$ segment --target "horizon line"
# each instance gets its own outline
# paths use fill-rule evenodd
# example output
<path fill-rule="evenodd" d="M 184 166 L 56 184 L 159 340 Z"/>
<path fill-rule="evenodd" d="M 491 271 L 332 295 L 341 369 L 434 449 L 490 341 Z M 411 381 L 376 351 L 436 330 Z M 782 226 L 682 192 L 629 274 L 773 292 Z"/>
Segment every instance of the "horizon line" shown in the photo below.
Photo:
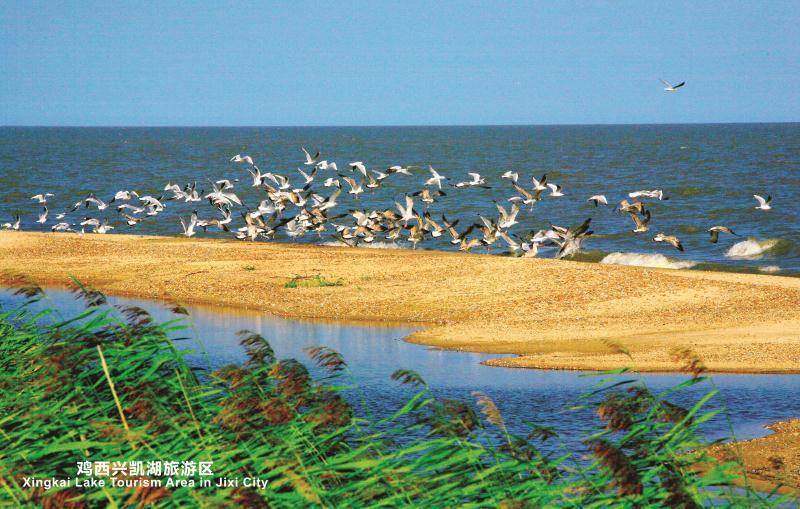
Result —
<path fill-rule="evenodd" d="M 414 127 L 418 128 L 439 127 L 574 127 L 583 126 L 587 127 L 598 126 L 659 126 L 682 125 L 733 125 L 762 124 L 798 124 L 800 120 L 790 121 L 742 121 L 720 122 L 643 122 L 601 123 L 498 123 L 476 124 L 350 124 L 334 125 L 330 124 L 260 125 L 253 124 L 233 125 L 209 124 L 205 125 L 191 124 L 132 124 L 128 125 L 102 124 L 93 125 L 85 124 L 0 124 L 0 128 L 403 128 Z"/>

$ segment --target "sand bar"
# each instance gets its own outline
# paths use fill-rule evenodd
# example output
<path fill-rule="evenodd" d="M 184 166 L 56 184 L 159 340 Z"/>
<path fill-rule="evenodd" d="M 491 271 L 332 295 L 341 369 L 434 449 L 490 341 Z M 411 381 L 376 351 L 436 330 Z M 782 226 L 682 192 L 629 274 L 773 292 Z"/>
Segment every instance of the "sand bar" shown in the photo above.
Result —
<path fill-rule="evenodd" d="M 712 455 L 722 460 L 729 460 L 733 458 L 741 458 L 750 484 L 757 489 L 767 491 L 771 490 L 777 486 L 781 486 L 780 492 L 800 493 L 800 419 L 793 419 L 787 421 L 777 422 L 766 427 L 774 433 L 767 436 L 750 440 L 712 447 Z"/>
<path fill-rule="evenodd" d="M 680 367 L 669 355 L 675 346 L 687 346 L 698 354 L 710 370 L 721 372 L 800 373 L 800 278 L 748 274 L 659 269 L 419 250 L 376 249 L 122 235 L 84 235 L 13 232 L 0 232 L 0 270 L 27 274 L 43 285 L 67 285 L 69 274 L 110 294 L 246 307 L 285 317 L 365 321 L 408 322 L 422 325 L 409 341 L 462 350 L 519 355 L 490 361 L 494 365 L 555 369 L 607 369 L 630 365 L 644 371 L 674 371 Z M 342 286 L 285 288 L 284 284 L 294 276 L 316 276 L 342 281 Z M 620 343 L 631 352 L 633 361 L 609 348 L 608 342 Z"/>

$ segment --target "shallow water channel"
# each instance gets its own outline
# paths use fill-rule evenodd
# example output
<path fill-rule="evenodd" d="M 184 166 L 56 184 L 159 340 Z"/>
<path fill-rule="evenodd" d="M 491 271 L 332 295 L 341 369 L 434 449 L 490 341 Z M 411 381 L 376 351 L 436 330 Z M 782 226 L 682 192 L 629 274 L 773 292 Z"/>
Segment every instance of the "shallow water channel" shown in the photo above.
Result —
<path fill-rule="evenodd" d="M 192 350 L 190 363 L 215 369 L 226 364 L 243 362 L 247 357 L 238 341 L 237 332 L 244 329 L 260 333 L 269 341 L 279 358 L 298 358 L 310 367 L 312 363 L 303 351 L 307 346 L 326 345 L 340 352 L 347 362 L 353 378 L 340 381 L 358 387 L 347 391 L 360 416 L 380 417 L 389 415 L 401 407 L 413 393 L 413 388 L 400 386 L 389 377 L 398 368 L 414 369 L 421 375 L 438 396 L 472 401 L 471 391 L 483 391 L 496 402 L 509 428 L 525 433 L 525 422 L 555 427 L 566 441 L 577 440 L 598 427 L 597 417 L 589 410 L 568 410 L 602 378 L 574 371 L 552 371 L 482 366 L 481 361 L 499 356 L 440 350 L 405 342 L 401 339 L 415 329 L 409 327 L 294 320 L 273 317 L 254 311 L 222 307 L 194 305 L 188 307 L 191 316 L 186 320 L 187 328 L 174 336 L 189 338 L 178 342 L 179 347 Z M 708 408 L 728 408 L 726 412 L 706 424 L 704 429 L 708 438 L 731 437 L 731 424 L 738 440 L 769 434 L 764 426 L 776 420 L 800 416 L 800 375 L 724 375 L 712 375 L 713 382 L 704 382 L 669 399 L 686 407 L 714 388 L 720 391 L 708 404 Z M 48 297 L 35 306 L 56 308 L 64 317 L 73 317 L 85 306 L 67 291 L 54 289 L 47 292 Z M 161 303 L 151 300 L 109 297 L 111 304 L 135 305 L 147 309 L 159 322 L 176 318 Z M 655 392 L 666 390 L 686 379 L 685 375 L 649 374 L 642 377 L 649 388 Z M 0 291 L 0 309 L 7 309 L 23 301 L 7 292 Z"/>

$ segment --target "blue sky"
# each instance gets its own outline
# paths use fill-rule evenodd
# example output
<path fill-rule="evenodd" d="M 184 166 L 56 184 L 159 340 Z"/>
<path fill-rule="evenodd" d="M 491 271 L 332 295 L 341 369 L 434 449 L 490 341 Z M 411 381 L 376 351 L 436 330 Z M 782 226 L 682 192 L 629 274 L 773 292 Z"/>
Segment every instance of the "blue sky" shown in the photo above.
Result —
<path fill-rule="evenodd" d="M 0 4 L 0 125 L 357 125 L 626 123 L 800 121 L 800 1 L 738 2 L 717 1 L 529 2 L 246 2 L 38 2 L 7 0 Z M 676 95 L 661 91 L 660 78 L 688 83 Z"/>

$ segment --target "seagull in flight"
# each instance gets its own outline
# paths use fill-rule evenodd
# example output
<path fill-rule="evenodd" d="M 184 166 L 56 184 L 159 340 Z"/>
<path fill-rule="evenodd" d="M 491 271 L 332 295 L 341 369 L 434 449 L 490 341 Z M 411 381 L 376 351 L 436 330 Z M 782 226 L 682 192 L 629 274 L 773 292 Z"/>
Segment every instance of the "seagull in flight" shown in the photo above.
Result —
<path fill-rule="evenodd" d="M 45 205 L 45 207 L 43 207 L 43 211 L 40 213 L 38 218 L 37 223 L 43 224 L 46 223 L 48 214 L 48 209 Z"/>
<path fill-rule="evenodd" d="M 20 229 L 20 225 L 21 219 L 19 214 L 15 214 L 15 219 L 13 223 L 12 222 L 4 223 L 2 226 L 3 229 L 18 231 Z"/>
<path fill-rule="evenodd" d="M 720 233 L 728 233 L 733 235 L 738 236 L 731 228 L 724 226 L 712 226 L 708 231 L 710 234 L 710 241 L 717 244 Z"/>
<path fill-rule="evenodd" d="M 652 239 L 656 242 L 665 242 L 670 244 L 674 247 L 680 251 L 685 251 L 678 237 L 665 235 L 664 233 L 659 233 Z"/>
<path fill-rule="evenodd" d="M 134 197 L 138 198 L 139 194 L 135 191 L 122 190 L 116 192 L 114 197 L 108 203 L 112 203 L 117 200 L 122 201 L 130 201 Z"/>
<path fill-rule="evenodd" d="M 269 172 L 262 174 L 259 168 L 254 165 L 253 168 L 255 171 L 248 169 L 252 177 L 253 181 L 252 187 L 259 187 L 264 183 L 264 179 L 268 177 L 270 174 Z"/>
<path fill-rule="evenodd" d="M 415 214 L 413 207 L 414 205 L 412 196 L 405 195 L 405 207 L 399 203 L 395 202 L 397 208 L 401 215 L 399 220 L 403 221 L 405 225 L 414 218 Z"/>
<path fill-rule="evenodd" d="M 198 223 L 198 219 L 196 211 L 194 211 L 191 216 L 188 226 L 183 218 L 184 217 L 179 218 L 183 231 L 183 236 L 190 237 L 196 234 L 195 229 Z"/>
<path fill-rule="evenodd" d="M 317 170 L 316 166 L 310 173 L 311 174 L 306 174 L 303 170 L 298 168 L 298 172 L 303 176 L 304 180 L 305 180 L 304 185 L 307 185 L 312 183 L 315 177 Z"/>
<path fill-rule="evenodd" d="M 123 218 L 125 218 L 126 222 L 129 227 L 131 227 L 135 226 L 142 221 L 142 219 L 134 217 L 130 215 L 123 213 L 122 214 Z"/>
<path fill-rule="evenodd" d="M 364 192 L 362 187 L 363 181 L 358 183 L 353 179 L 349 177 L 345 176 L 340 177 L 349 185 L 351 189 L 348 193 L 354 195 L 355 198 L 358 198 L 358 195 Z"/>
<path fill-rule="evenodd" d="M 518 181 L 519 176 L 518 172 L 514 172 L 510 170 L 505 172 L 501 175 L 501 178 L 504 178 L 511 179 L 512 182 L 517 183 Z"/>
<path fill-rule="evenodd" d="M 496 203 L 496 207 L 500 215 L 497 226 L 501 229 L 505 230 L 519 223 L 516 218 L 520 210 L 520 206 L 516 203 L 512 203 L 511 210 L 512 211 L 508 212 L 500 205 Z M 511 245 L 511 242 L 506 241 Z"/>
<path fill-rule="evenodd" d="M 258 169 L 259 168 L 255 165 L 253 160 L 251 156 L 247 155 L 243 156 L 239 154 L 237 154 L 231 158 L 230 161 L 239 163 L 240 162 L 246 163 L 252 166 L 256 169 Z"/>
<path fill-rule="evenodd" d="M 327 170 L 331 170 L 337 172 L 338 172 L 338 168 L 336 163 L 334 162 L 329 162 L 326 160 L 325 160 L 318 162 L 316 165 L 317 169 L 324 171 Z"/>
<path fill-rule="evenodd" d="M 74 231 L 71 227 L 70 223 L 65 222 L 61 222 L 56 224 L 51 227 L 51 231 L 54 232 L 59 232 Z"/>
<path fill-rule="evenodd" d="M 651 215 L 649 210 L 644 210 L 643 215 L 643 219 L 640 219 L 636 213 L 632 212 L 628 212 L 630 217 L 633 221 L 636 227 L 631 231 L 634 233 L 643 233 L 649 230 L 647 225 L 650 221 Z"/>
<path fill-rule="evenodd" d="M 395 174 L 401 174 L 409 176 L 413 175 L 409 171 L 410 167 L 404 167 L 400 165 L 395 165 L 388 168 L 385 172 L 388 175 Z"/>
<path fill-rule="evenodd" d="M 531 178 L 534 191 L 545 191 L 547 188 L 546 183 L 547 185 L 547 174 L 545 173 L 539 181 L 534 177 Z"/>
<path fill-rule="evenodd" d="M 428 179 L 425 183 L 425 185 L 437 185 L 439 189 L 441 189 L 443 180 L 447 180 L 448 178 L 440 174 L 433 168 L 429 164 L 429 170 L 432 176 L 432 177 Z"/>
<path fill-rule="evenodd" d="M 608 205 L 607 198 L 603 195 L 594 195 L 587 199 L 587 201 L 595 203 L 594 204 L 596 208 L 600 203 L 601 203 L 605 205 Z"/>
<path fill-rule="evenodd" d="M 772 199 L 770 194 L 765 200 L 762 196 L 753 194 L 753 197 L 757 200 L 758 204 L 754 209 L 765 210 L 771 210 L 771 204 Z"/>
<path fill-rule="evenodd" d="M 314 157 L 311 156 L 307 150 L 303 147 L 302 146 L 302 150 L 305 156 L 305 160 L 304 164 L 308 166 L 312 166 L 316 164 L 319 159 L 320 155 L 319 151 L 316 153 Z"/>
<path fill-rule="evenodd" d="M 365 178 L 367 175 L 367 170 L 363 162 L 359 161 L 355 161 L 357 162 L 353 162 L 349 163 L 349 164 L 351 171 L 358 170 Z"/>
<path fill-rule="evenodd" d="M 47 198 L 54 196 L 52 193 L 46 193 L 42 194 L 38 194 L 31 197 L 32 200 L 37 200 L 39 204 L 44 205 L 48 204 L 47 203 Z"/>
<path fill-rule="evenodd" d="M 551 191 L 550 195 L 549 196 L 555 197 L 559 197 L 564 196 L 564 195 L 561 190 L 562 189 L 560 185 L 557 185 L 552 183 L 548 183 L 547 186 Z"/>
<path fill-rule="evenodd" d="M 663 190 L 659 189 L 654 190 L 641 190 L 632 192 L 627 195 L 631 198 L 641 198 L 639 197 L 655 198 L 660 201 L 665 200 L 669 200 L 669 197 L 664 195 Z"/>
<path fill-rule="evenodd" d="M 529 192 L 517 183 L 512 182 L 512 185 L 517 192 L 523 196 L 513 196 L 507 200 L 511 202 L 522 201 L 522 203 L 526 205 L 530 205 L 532 210 L 534 204 L 538 201 L 541 194 L 542 190 L 538 190 L 533 193 Z"/>
<path fill-rule="evenodd" d="M 677 92 L 679 88 L 684 86 L 685 85 L 685 81 L 679 83 L 673 86 L 668 82 L 662 79 L 661 78 L 661 82 L 665 85 L 664 91 L 671 92 Z"/>
<path fill-rule="evenodd" d="M 328 177 L 324 182 L 324 186 L 327 187 L 334 187 L 341 188 L 341 183 L 339 179 L 332 177 Z"/>
<path fill-rule="evenodd" d="M 477 173 L 469 172 L 468 175 L 472 176 L 472 180 L 459 182 L 453 185 L 458 188 L 464 187 L 477 187 L 490 188 L 487 186 L 485 186 L 485 179 L 481 175 Z"/>

